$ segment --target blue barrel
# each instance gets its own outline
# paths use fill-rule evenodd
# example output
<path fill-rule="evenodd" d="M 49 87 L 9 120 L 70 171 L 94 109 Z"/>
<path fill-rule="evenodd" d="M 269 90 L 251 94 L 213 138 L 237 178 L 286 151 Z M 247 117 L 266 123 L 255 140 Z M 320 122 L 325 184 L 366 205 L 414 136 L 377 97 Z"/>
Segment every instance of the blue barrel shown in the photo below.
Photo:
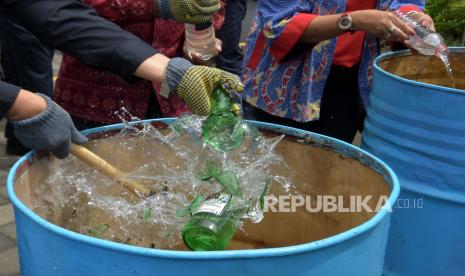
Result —
<path fill-rule="evenodd" d="M 7 188 L 9 196 L 14 206 L 17 228 L 17 237 L 22 276 L 39 275 L 49 276 L 54 275 L 174 275 L 317 275 L 323 276 L 358 275 L 381 275 L 390 220 L 390 213 L 388 209 L 382 209 L 361 223 L 334 235 L 308 243 L 274 248 L 200 252 L 179 251 L 144 248 L 112 242 L 76 233 L 60 227 L 45 220 L 28 208 L 27 202 L 20 199 L 26 189 L 19 179 L 26 177 L 27 181 L 34 181 L 27 173 L 41 157 L 32 152 L 21 158 L 9 172 Z M 305 147 L 317 147 L 322 151 L 334 152 L 337 157 L 330 162 L 351 162 L 377 176 L 385 188 L 388 200 L 387 204 L 395 204 L 399 191 L 398 181 L 392 170 L 374 156 L 349 144 L 330 138 L 295 129 L 264 123 L 252 122 L 263 131 L 286 134 L 288 139 L 294 139 Z M 104 133 L 123 128 L 122 124 L 89 130 L 86 134 Z M 360 184 L 360 171 L 354 171 L 353 186 Z M 172 123 L 172 119 L 162 119 L 154 122 Z M 268 235 L 273 235 L 274 229 L 267 229 Z M 371 187 L 360 187 L 366 191 Z"/>
<path fill-rule="evenodd" d="M 362 148 L 375 155 L 392 167 L 399 177 L 401 193 L 393 212 L 384 270 L 385 275 L 465 275 L 465 109 L 465 91 L 417 81 L 421 80 L 439 84 L 448 82 L 443 65 L 433 57 L 413 56 L 408 51 L 385 54 L 376 59 L 372 87 L 362 141 Z M 465 89 L 465 48 L 454 48 L 450 57 L 457 84 L 460 88 Z"/>

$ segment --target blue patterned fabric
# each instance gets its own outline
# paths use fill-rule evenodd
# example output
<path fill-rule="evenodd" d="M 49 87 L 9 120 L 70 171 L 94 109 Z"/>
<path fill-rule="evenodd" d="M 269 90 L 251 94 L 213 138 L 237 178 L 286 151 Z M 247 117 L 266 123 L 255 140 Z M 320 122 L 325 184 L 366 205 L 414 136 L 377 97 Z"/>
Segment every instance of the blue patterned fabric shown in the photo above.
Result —
<path fill-rule="evenodd" d="M 287 60 L 277 60 L 271 53 L 272 48 L 289 23 L 296 16 L 303 13 L 309 14 L 324 15 L 342 13 L 346 10 L 346 1 L 339 0 L 295 1 L 269 0 L 259 0 L 257 13 L 248 38 L 242 72 L 242 79 L 245 86 L 243 97 L 247 102 L 273 115 L 292 119 L 301 123 L 319 119 L 320 106 L 325 84 L 330 68 L 336 45 L 337 38 L 322 41 L 310 50 L 304 52 L 300 57 Z M 379 52 L 377 39 L 371 35 L 366 35 L 361 57 L 359 77 L 360 94 L 363 102 L 366 103 L 370 87 L 372 75 L 372 62 Z M 418 0 L 403 1 L 399 0 L 378 0 L 376 5 L 377 9 L 386 10 L 394 10 L 404 5 L 415 5 L 422 9 L 424 8 L 424 1 Z M 258 64 L 255 69 L 248 65 L 256 47 L 257 41 L 262 34 L 264 38 L 264 44 L 263 51 L 257 51 L 261 54 Z"/>

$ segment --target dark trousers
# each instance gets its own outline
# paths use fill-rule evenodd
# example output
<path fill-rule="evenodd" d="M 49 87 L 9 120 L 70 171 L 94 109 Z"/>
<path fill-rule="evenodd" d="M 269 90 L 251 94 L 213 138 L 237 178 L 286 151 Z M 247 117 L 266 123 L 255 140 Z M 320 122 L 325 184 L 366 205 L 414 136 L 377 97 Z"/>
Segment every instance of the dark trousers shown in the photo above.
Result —
<path fill-rule="evenodd" d="M 241 68 L 243 56 L 239 46 L 242 28 L 242 22 L 246 13 L 246 0 L 228 0 L 226 3 L 226 11 L 224 23 L 221 28 L 216 34 L 216 37 L 222 41 L 222 51 L 219 55 L 216 60 L 217 67 L 229 72 L 239 75 L 241 74 Z"/>
<path fill-rule="evenodd" d="M 362 124 L 364 115 L 363 109 L 359 95 L 358 80 L 358 67 L 346 68 L 333 66 L 327 79 L 323 96 L 320 108 L 320 119 L 315 121 L 304 123 L 271 115 L 260 109 L 254 107 L 244 101 L 243 106 L 244 117 L 247 119 L 278 124 L 318 133 L 352 143 L 357 131 Z"/>
<path fill-rule="evenodd" d="M 4 73 L 5 81 L 19 86 L 30 91 L 43 93 L 51 97 L 53 90 L 53 72 L 52 65 L 53 51 L 41 43 L 40 40 L 28 31 L 14 18 L 0 11 L 0 29 L 1 65 Z M 5 131 L 5 136 L 9 139 L 15 139 L 11 125 L 7 124 Z"/>

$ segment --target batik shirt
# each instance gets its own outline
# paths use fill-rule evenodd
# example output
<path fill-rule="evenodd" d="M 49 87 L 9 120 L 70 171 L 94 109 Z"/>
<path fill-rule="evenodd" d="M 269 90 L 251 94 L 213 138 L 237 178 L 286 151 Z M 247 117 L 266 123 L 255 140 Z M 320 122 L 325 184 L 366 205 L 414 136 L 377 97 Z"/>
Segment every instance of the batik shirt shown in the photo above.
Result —
<path fill-rule="evenodd" d="M 325 84 L 330 68 L 337 41 L 337 37 L 320 42 L 316 45 L 304 44 L 298 42 L 307 27 L 316 16 L 343 13 L 346 9 L 346 1 L 328 0 L 309 1 L 305 0 L 298 1 L 264 0 L 258 2 L 258 11 L 251 28 L 246 47 L 242 78 L 245 88 L 243 94 L 244 100 L 270 114 L 303 122 L 319 119 L 321 101 Z M 366 104 L 372 79 L 372 62 L 379 52 L 378 41 L 373 35 L 366 34 L 363 46 L 359 69 L 359 88 L 362 101 Z M 407 7 L 412 7 L 419 10 L 424 8 L 424 1 L 418 0 L 403 1 L 399 0 L 378 0 L 375 7 L 379 10 L 395 10 Z"/>

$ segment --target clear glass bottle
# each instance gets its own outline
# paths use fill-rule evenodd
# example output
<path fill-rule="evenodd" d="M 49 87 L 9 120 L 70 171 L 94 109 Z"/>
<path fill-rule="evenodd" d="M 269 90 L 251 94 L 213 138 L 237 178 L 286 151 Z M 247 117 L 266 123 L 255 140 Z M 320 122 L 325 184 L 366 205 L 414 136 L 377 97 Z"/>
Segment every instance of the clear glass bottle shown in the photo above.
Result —
<path fill-rule="evenodd" d="M 203 124 L 202 129 L 204 141 L 220 151 L 229 151 L 241 145 L 244 139 L 245 131 L 240 117 L 233 112 L 233 102 L 228 92 L 224 89 L 222 85 L 218 85 L 213 92 L 211 99 L 211 112 L 209 116 Z"/>
<path fill-rule="evenodd" d="M 215 37 L 215 32 L 213 24 L 210 22 L 200 24 L 185 24 L 185 43 L 186 49 L 188 54 L 195 54 L 199 56 L 202 60 L 207 61 L 214 59 L 217 54 L 216 48 Z"/>
<path fill-rule="evenodd" d="M 413 19 L 410 14 L 405 12 L 399 11 L 395 11 L 394 14 L 399 18 L 406 23 L 415 31 L 415 35 L 410 37 L 409 38 L 406 43 L 412 48 L 413 48 L 423 55 L 447 56 L 449 52 L 446 44 L 442 36 L 438 33 L 430 30 L 424 27 Z"/>

